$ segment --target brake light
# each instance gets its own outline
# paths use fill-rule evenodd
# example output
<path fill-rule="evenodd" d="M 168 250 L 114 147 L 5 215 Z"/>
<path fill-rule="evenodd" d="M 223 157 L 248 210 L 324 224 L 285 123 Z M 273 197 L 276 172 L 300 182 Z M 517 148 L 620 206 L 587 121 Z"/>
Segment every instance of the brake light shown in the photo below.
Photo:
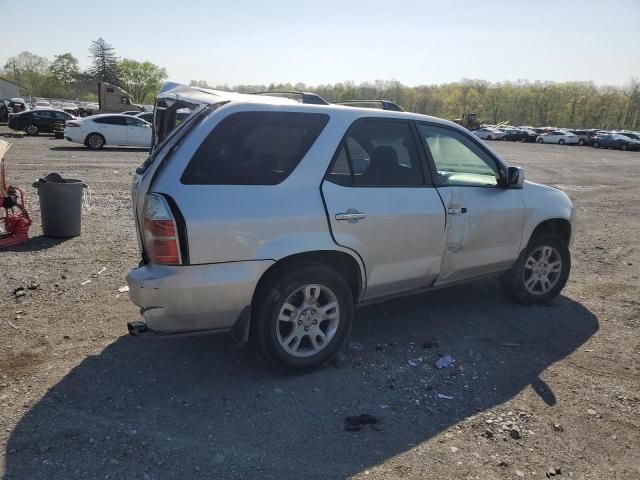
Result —
<path fill-rule="evenodd" d="M 67 127 L 80 127 L 80 124 L 71 121 L 67 121 L 65 125 Z"/>
<path fill-rule="evenodd" d="M 148 194 L 145 199 L 144 207 L 143 232 L 143 238 L 146 252 L 150 261 L 157 264 L 174 265 L 180 265 L 182 260 L 181 258 L 178 234 L 175 220 L 169 207 L 166 201 L 161 195 L 155 194 Z"/>

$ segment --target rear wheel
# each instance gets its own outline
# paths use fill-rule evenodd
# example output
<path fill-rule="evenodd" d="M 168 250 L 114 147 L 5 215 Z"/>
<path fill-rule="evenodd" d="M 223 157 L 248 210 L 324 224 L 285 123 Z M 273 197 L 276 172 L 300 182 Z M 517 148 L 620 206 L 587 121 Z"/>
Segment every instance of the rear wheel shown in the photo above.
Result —
<path fill-rule="evenodd" d="M 585 144 L 585 140 L 581 138 L 578 140 L 578 144 L 581 146 L 584 146 Z"/>
<path fill-rule="evenodd" d="M 527 246 L 511 269 L 499 278 L 501 286 L 506 293 L 517 301 L 526 304 L 544 304 L 556 298 L 564 287 L 568 279 L 571 266 L 570 254 L 567 246 L 561 238 L 552 234 L 541 234 L 532 238 Z"/>
<path fill-rule="evenodd" d="M 486 140 L 492 140 L 492 139 L 491 135 L 487 135 Z"/>
<path fill-rule="evenodd" d="M 320 367 L 334 356 L 346 341 L 351 329 L 354 307 L 351 290 L 342 276 L 332 269 L 322 264 L 313 262 L 303 262 L 295 265 L 275 274 L 261 286 L 253 305 L 252 332 L 252 339 L 262 357 L 275 368 L 286 373 L 303 373 Z"/>
<path fill-rule="evenodd" d="M 85 141 L 85 145 L 91 149 L 97 150 L 103 148 L 105 144 L 105 140 L 103 136 L 99 134 L 95 133 L 91 133 L 86 137 Z"/>
<path fill-rule="evenodd" d="M 39 131 L 38 127 L 36 125 L 30 124 L 25 128 L 25 132 L 29 135 L 35 136 L 38 135 Z"/>
<path fill-rule="evenodd" d="M 540 139 L 537 139 L 537 143 L 541 144 L 545 142 L 544 141 L 542 138 L 538 138 Z"/>
<path fill-rule="evenodd" d="M 599 142 L 598 141 L 594 141 L 592 144 L 593 147 L 595 148 L 599 148 L 600 146 Z"/>
<path fill-rule="evenodd" d="M 626 151 L 628 149 L 628 145 L 625 143 L 623 143 L 620 148 L 622 149 L 620 150 Z"/>

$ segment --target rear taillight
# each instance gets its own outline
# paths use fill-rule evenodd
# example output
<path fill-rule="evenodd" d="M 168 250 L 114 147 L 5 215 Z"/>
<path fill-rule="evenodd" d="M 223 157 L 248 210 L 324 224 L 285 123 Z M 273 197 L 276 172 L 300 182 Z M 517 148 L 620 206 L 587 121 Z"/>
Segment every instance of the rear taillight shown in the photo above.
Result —
<path fill-rule="evenodd" d="M 71 121 L 67 121 L 65 124 L 66 127 L 80 127 L 80 124 Z"/>
<path fill-rule="evenodd" d="M 143 232 L 144 245 L 148 258 L 152 263 L 170 265 L 180 265 L 182 262 L 178 233 L 176 223 L 171 211 L 166 201 L 161 195 L 155 194 L 148 194 L 145 199 L 144 207 Z"/>

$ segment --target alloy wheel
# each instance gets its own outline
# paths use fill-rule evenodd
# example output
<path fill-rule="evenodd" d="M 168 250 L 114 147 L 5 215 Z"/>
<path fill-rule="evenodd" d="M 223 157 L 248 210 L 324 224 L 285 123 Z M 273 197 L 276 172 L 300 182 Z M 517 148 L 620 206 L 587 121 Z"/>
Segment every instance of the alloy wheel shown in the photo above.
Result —
<path fill-rule="evenodd" d="M 339 303 L 336 296 L 328 287 L 317 284 L 308 284 L 297 289 L 288 296 L 279 311 L 276 326 L 276 332 L 279 344 L 287 354 L 297 357 L 309 357 L 315 355 L 328 346 L 335 335 L 340 321 L 340 312 Z"/>
<path fill-rule="evenodd" d="M 523 282 L 524 286 L 528 292 L 534 295 L 544 295 L 553 289 L 559 280 L 562 270 L 562 260 L 559 252 L 554 248 L 550 246 L 540 246 L 532 252 L 525 262 L 523 272 Z"/>

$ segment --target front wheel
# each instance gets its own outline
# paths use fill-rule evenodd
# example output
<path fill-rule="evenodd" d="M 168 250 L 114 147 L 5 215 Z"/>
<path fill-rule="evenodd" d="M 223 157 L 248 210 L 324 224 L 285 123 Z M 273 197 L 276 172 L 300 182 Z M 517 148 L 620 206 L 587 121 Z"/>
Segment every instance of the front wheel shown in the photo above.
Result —
<path fill-rule="evenodd" d="M 565 145 L 565 143 L 566 143 L 564 139 L 560 139 L 558 143 L 561 145 Z"/>
<path fill-rule="evenodd" d="M 544 141 L 542 138 L 538 138 L 540 139 L 537 139 L 537 143 L 541 144 L 545 142 Z"/>
<path fill-rule="evenodd" d="M 626 144 L 622 144 L 620 148 L 621 148 L 622 151 L 626 151 L 628 149 L 628 145 Z"/>
<path fill-rule="evenodd" d="M 252 309 L 254 313 L 251 326 L 252 339 L 262 357 L 275 368 L 286 373 L 302 373 L 310 371 L 321 366 L 335 356 L 346 341 L 350 332 L 354 313 L 354 305 L 352 293 L 344 278 L 334 270 L 322 264 L 313 262 L 304 262 L 271 275 L 260 288 L 256 295 Z"/>
<path fill-rule="evenodd" d="M 509 296 L 524 304 L 545 304 L 556 298 L 564 287 L 568 279 L 571 267 L 570 253 L 567 246 L 563 240 L 554 234 L 541 234 L 532 238 L 527 246 L 511 269 L 500 277 L 500 285 Z"/>
<path fill-rule="evenodd" d="M 36 125 L 30 124 L 25 128 L 25 132 L 29 135 L 34 136 L 38 135 L 39 131 L 38 127 Z"/>
<path fill-rule="evenodd" d="M 592 144 L 593 147 L 595 148 L 599 148 L 600 146 L 599 142 L 595 141 Z"/>
<path fill-rule="evenodd" d="M 579 146 L 584 146 L 585 144 L 585 140 L 581 138 L 578 142 Z"/>

